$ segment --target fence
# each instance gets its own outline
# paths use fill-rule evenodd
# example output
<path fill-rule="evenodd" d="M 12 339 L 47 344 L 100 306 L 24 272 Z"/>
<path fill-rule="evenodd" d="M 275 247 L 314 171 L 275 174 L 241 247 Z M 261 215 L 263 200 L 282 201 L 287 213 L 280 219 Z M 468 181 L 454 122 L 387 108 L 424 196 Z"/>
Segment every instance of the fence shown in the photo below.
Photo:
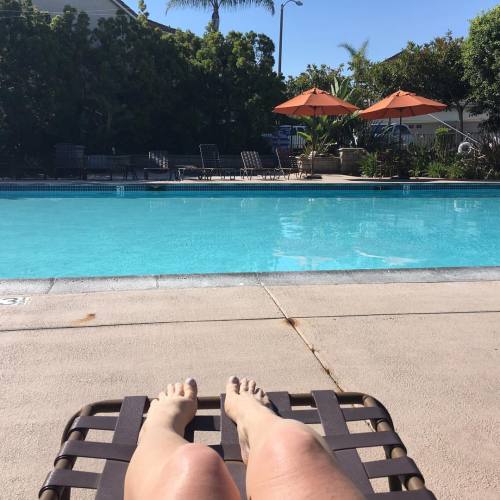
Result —
<path fill-rule="evenodd" d="M 411 142 L 420 145 L 432 146 L 435 142 L 436 136 L 435 134 L 423 134 L 413 133 Z M 446 135 L 446 141 L 452 146 L 457 146 L 461 143 L 468 140 L 467 138 L 458 133 L 451 133 Z M 481 135 L 479 132 L 473 132 L 471 133 L 466 133 L 466 135 L 477 141 L 480 139 Z"/>

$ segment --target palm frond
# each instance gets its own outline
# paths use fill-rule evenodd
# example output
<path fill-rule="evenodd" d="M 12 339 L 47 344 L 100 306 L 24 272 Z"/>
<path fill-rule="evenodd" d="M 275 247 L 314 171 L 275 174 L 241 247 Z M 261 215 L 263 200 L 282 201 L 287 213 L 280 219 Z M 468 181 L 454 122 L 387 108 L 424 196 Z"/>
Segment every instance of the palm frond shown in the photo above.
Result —
<path fill-rule="evenodd" d="M 351 56 L 355 56 L 357 52 L 357 51 L 354 47 L 354 46 L 348 43 L 342 43 L 337 46 L 340 48 L 344 48 Z"/>
<path fill-rule="evenodd" d="M 213 3 L 212 0 L 168 0 L 166 8 L 167 11 L 173 8 L 181 8 L 190 7 L 207 9 L 213 7 Z"/>
<path fill-rule="evenodd" d="M 369 43 L 369 39 L 366 39 L 362 44 L 359 50 L 358 51 L 359 54 L 364 57 L 366 56 L 367 50 Z"/>
<path fill-rule="evenodd" d="M 235 7 L 233 8 L 241 7 L 247 7 L 256 6 L 263 7 L 274 15 L 275 11 L 275 4 L 274 0 L 219 0 L 220 7 Z"/>

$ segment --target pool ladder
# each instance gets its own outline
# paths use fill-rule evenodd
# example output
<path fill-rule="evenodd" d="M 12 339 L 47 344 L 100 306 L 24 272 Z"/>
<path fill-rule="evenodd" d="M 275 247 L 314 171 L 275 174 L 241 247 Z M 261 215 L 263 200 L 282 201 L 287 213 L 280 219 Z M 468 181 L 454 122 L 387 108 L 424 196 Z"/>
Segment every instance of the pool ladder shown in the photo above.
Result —
<path fill-rule="evenodd" d="M 117 185 L 116 188 L 116 195 L 119 197 L 124 197 L 125 193 L 125 186 L 121 185 Z"/>

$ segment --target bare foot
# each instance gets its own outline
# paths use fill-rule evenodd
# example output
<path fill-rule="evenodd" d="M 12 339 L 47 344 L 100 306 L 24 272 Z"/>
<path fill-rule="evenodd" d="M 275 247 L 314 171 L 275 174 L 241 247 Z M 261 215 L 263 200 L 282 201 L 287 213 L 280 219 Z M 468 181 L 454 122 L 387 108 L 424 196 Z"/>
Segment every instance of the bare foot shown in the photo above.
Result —
<path fill-rule="evenodd" d="M 226 389 L 225 410 L 227 414 L 237 425 L 237 427 L 242 456 L 244 463 L 248 462 L 250 446 L 249 428 L 257 421 L 262 418 L 266 418 L 270 415 L 275 416 L 271 409 L 271 404 L 269 399 L 265 392 L 257 386 L 255 380 L 244 378 L 240 380 L 234 376 L 227 381 Z"/>
<path fill-rule="evenodd" d="M 159 430 L 164 430 L 174 432 L 178 434 L 182 437 L 186 426 L 194 418 L 197 408 L 197 385 L 195 379 L 189 378 L 183 383 L 168 384 L 166 392 L 160 392 L 158 399 L 152 400 L 147 416 L 140 432 L 139 441 L 149 434 L 153 435 Z"/>

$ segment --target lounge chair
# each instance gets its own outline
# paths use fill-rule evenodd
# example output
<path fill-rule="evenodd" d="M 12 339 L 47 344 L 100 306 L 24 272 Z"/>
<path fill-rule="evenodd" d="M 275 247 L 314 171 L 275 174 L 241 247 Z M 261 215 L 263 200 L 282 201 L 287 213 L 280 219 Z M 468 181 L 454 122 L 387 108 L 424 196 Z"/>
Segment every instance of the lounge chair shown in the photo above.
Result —
<path fill-rule="evenodd" d="M 246 178 L 252 179 L 253 175 L 261 174 L 265 179 L 267 171 L 263 167 L 262 162 L 259 153 L 256 151 L 242 151 L 241 155 L 243 166 L 240 170 L 240 174 L 242 179 Z"/>
<path fill-rule="evenodd" d="M 307 394 L 291 395 L 286 392 L 267 393 L 279 415 L 309 424 L 321 424 L 326 441 L 331 448 L 344 471 L 369 500 L 435 500 L 435 496 L 425 486 L 422 474 L 411 458 L 407 456 L 406 449 L 394 428 L 391 417 L 383 405 L 370 396 L 359 393 L 336 393 L 324 389 Z M 124 479 L 130 459 L 135 449 L 144 414 L 148 412 L 150 401 L 146 396 L 135 396 L 119 400 L 99 402 L 85 406 L 68 421 L 62 436 L 62 446 L 56 457 L 53 470 L 49 474 L 39 493 L 40 500 L 69 500 L 71 490 L 81 488 L 97 490 L 95 499 L 122 499 Z M 197 415 L 187 428 L 185 436 L 188 441 L 194 441 L 194 432 L 220 432 L 220 441 L 211 447 L 225 460 L 229 470 L 240 490 L 242 499 L 246 499 L 245 484 L 246 470 L 241 457 L 236 427 L 224 412 L 224 394 L 220 397 L 198 398 L 200 410 L 212 410 L 209 414 Z M 101 473 L 78 471 L 72 469 L 78 456 L 106 460 Z M 369 447 L 384 454 L 385 460 L 364 461 L 356 449 Z M 112 433 L 106 443 L 86 440 L 88 431 L 95 429 Z M 362 432 L 350 432 L 347 422 L 362 422 Z M 380 481 L 375 493 L 370 479 L 387 478 L 383 492 Z M 374 430 L 368 432 L 367 423 Z M 118 416 L 105 415 L 118 412 Z"/>
<path fill-rule="evenodd" d="M 169 180 L 173 180 L 177 177 L 175 169 L 169 169 L 168 151 L 149 151 L 149 166 L 144 169 L 144 179 L 148 181 L 150 172 L 159 173 L 165 173 L 169 175 Z"/>
<path fill-rule="evenodd" d="M 281 172 L 281 175 L 285 176 L 285 175 L 289 178 L 292 173 L 296 175 L 296 179 L 302 177 L 302 171 L 299 167 L 297 159 L 293 156 L 287 151 L 277 148 L 276 151 L 276 155 L 278 162 L 278 167 Z"/>

